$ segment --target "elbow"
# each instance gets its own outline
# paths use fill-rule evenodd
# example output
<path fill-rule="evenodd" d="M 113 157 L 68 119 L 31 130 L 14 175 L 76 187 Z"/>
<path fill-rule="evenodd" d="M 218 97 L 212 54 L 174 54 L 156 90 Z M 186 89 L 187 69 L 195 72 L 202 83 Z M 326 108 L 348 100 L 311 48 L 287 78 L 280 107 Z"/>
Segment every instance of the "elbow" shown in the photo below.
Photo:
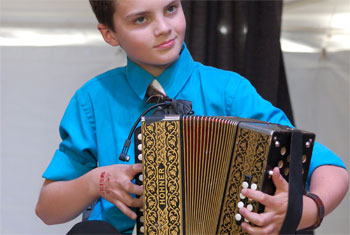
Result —
<path fill-rule="evenodd" d="M 338 168 L 341 169 L 338 174 L 339 174 L 338 182 L 339 180 L 341 183 L 340 187 L 344 188 L 343 189 L 343 194 L 345 195 L 347 192 L 349 188 L 349 175 L 348 170 L 347 170 L 343 168 Z"/>
<path fill-rule="evenodd" d="M 40 208 L 40 206 L 38 202 L 35 209 L 35 212 L 36 216 L 42 220 L 46 225 L 50 225 L 49 221 L 44 217 L 46 216 L 43 216 L 43 214 Z"/>
<path fill-rule="evenodd" d="M 345 183 L 346 191 L 347 192 L 349 188 L 349 174 L 347 170 L 345 170 L 345 174 L 344 179 Z"/>
<path fill-rule="evenodd" d="M 44 212 L 41 208 L 39 202 L 38 202 L 35 209 L 36 216 L 42 220 L 46 225 L 51 225 L 58 224 L 56 223 L 51 219 L 50 218 L 49 216 L 46 216 Z"/>
<path fill-rule="evenodd" d="M 345 196 L 349 189 L 349 174 L 347 169 L 341 168 L 339 167 L 337 172 L 333 172 L 334 174 L 337 173 L 337 177 L 333 180 L 339 182 L 334 184 L 338 186 L 338 188 L 337 192 L 340 194 L 338 195 L 342 198 L 339 200 L 343 200 Z"/>
<path fill-rule="evenodd" d="M 47 196 L 51 194 L 47 194 L 47 185 L 54 181 L 51 181 L 46 179 L 44 183 L 43 184 L 38 200 L 35 208 L 35 212 L 36 216 L 42 220 L 46 225 L 51 225 L 58 224 L 57 220 L 55 220 L 54 212 L 53 214 L 51 209 L 50 205 L 53 205 L 52 200 L 49 200 L 50 197 Z"/>

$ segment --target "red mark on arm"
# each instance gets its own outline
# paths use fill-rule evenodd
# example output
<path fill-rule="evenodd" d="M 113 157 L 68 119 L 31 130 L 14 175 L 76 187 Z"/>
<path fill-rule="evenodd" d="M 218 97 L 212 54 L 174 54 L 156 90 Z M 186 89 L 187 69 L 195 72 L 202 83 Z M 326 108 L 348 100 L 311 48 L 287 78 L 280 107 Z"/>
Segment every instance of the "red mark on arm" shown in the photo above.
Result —
<path fill-rule="evenodd" d="M 99 186 L 102 197 L 103 196 L 110 193 L 110 179 L 111 175 L 110 173 L 102 172 L 100 176 L 99 182 Z"/>

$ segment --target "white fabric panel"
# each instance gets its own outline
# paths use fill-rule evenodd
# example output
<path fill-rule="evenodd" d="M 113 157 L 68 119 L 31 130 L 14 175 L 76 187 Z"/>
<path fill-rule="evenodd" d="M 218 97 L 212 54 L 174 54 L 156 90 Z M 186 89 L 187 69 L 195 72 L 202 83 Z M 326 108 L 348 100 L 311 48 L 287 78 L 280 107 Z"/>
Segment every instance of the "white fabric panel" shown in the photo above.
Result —
<path fill-rule="evenodd" d="M 74 221 L 67 224 L 47 226 L 36 217 L 34 210 L 43 180 L 41 176 L 48 165 L 59 142 L 58 125 L 66 107 L 75 90 L 90 78 L 111 68 L 125 63 L 125 59 L 120 53 L 122 52 L 107 46 L 55 47 L 5 47 L 1 49 L 2 60 L 1 65 L 1 135 L 2 139 L 1 154 L 1 217 L 0 234 L 65 234 L 73 224 L 81 220 L 80 216 Z"/>
<path fill-rule="evenodd" d="M 350 63 L 350 28 L 348 22 L 350 22 L 350 2 L 346 0 L 294 1 L 285 4 L 282 23 L 282 37 L 281 41 L 284 55 L 287 77 L 293 110 L 295 117 L 296 125 L 300 128 L 315 132 L 317 140 L 329 147 L 342 158 L 348 168 L 350 167 L 349 146 L 350 141 L 349 137 L 350 127 L 349 113 Z M 349 192 L 335 211 L 325 218 L 320 228 L 316 229 L 316 234 L 349 234 Z"/>
<path fill-rule="evenodd" d="M 350 52 L 338 52 L 327 55 L 324 59 L 320 53 L 310 53 L 306 54 L 298 53 L 284 53 L 290 93 L 294 113 L 297 127 L 312 131 L 316 134 L 316 139 L 329 147 L 342 158 L 349 168 L 349 77 L 346 73 L 346 67 L 341 67 L 337 60 L 349 61 Z M 318 229 L 316 234 L 349 234 L 349 193 L 339 207 L 331 214 L 324 219 L 322 226 Z"/>

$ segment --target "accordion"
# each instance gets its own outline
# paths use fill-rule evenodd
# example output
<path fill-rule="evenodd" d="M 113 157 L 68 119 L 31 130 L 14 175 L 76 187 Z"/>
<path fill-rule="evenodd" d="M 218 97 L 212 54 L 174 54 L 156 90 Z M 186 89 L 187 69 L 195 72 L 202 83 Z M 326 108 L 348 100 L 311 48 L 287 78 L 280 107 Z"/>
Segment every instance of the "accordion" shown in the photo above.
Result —
<path fill-rule="evenodd" d="M 275 191 L 275 187 L 272 181 L 272 171 L 274 167 L 278 167 L 283 177 L 288 181 L 290 170 L 289 166 L 291 161 L 290 149 L 291 135 L 292 128 L 275 124 L 254 120 L 230 117 L 184 116 L 171 115 L 162 117 L 148 116 L 142 117 L 141 127 L 135 131 L 135 163 L 142 162 L 143 166 L 142 174 L 136 176 L 136 183 L 144 186 L 144 207 L 137 210 L 137 218 L 136 225 L 138 234 L 240 234 L 244 233 L 240 225 L 243 221 L 249 222 L 239 214 L 239 208 L 243 206 L 252 211 L 260 213 L 264 211 L 264 206 L 245 197 L 240 193 L 243 188 L 255 189 L 272 195 Z M 303 143 L 301 160 L 302 164 L 302 183 L 305 187 L 315 135 L 305 131 L 300 131 Z"/>

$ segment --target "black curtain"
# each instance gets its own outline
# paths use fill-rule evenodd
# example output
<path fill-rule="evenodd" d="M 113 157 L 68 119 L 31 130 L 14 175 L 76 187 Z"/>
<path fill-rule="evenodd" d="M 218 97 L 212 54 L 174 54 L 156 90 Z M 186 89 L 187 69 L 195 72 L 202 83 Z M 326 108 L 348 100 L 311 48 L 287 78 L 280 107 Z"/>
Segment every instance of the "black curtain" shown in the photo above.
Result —
<path fill-rule="evenodd" d="M 194 59 L 204 64 L 227 70 L 234 71 L 249 79 L 260 95 L 285 112 L 292 123 L 294 122 L 284 67 L 280 44 L 281 19 L 282 9 L 282 0 L 272 0 L 268 1 L 264 0 L 221 0 L 216 1 L 212 0 L 182 0 L 187 22 L 187 28 L 185 41 Z"/>

